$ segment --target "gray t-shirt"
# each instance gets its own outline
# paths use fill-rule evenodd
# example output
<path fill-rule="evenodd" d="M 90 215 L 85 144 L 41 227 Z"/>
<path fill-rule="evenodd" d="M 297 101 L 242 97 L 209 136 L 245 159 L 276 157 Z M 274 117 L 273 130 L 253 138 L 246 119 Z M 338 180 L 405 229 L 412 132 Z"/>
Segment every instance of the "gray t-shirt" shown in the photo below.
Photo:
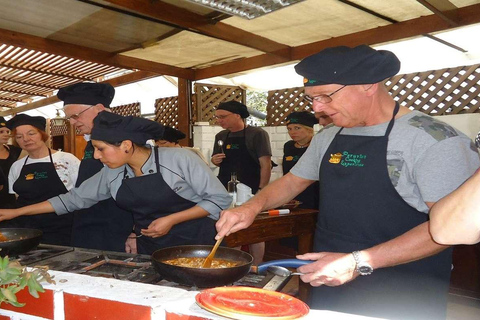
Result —
<path fill-rule="evenodd" d="M 210 218 L 218 220 L 220 211 L 230 206 L 232 199 L 223 186 L 207 165 L 195 154 L 189 150 L 181 148 L 158 148 L 160 172 L 167 185 L 181 197 L 196 203 L 208 212 Z M 65 194 L 49 199 L 57 214 L 62 214 L 89 207 L 102 200 L 112 197 L 116 199 L 117 192 L 122 183 L 125 167 L 129 178 L 135 179 L 134 172 L 127 164 L 118 168 L 112 169 L 105 167 L 95 175 L 85 181 L 78 187 Z M 142 167 L 142 171 L 145 175 L 157 173 L 153 149 L 152 154 Z M 154 195 L 154 189 L 151 194 Z"/>
<path fill-rule="evenodd" d="M 412 111 L 396 120 L 389 137 L 387 152 L 387 160 L 388 170 L 392 183 L 402 198 L 411 206 L 422 212 L 428 213 L 426 202 L 435 202 L 453 191 L 475 172 L 480 165 L 479 155 L 472 141 L 466 136 L 452 127 L 432 117 L 418 111 Z M 319 132 L 314 138 L 308 149 L 290 172 L 299 177 L 312 180 L 319 180 L 319 167 L 328 147 L 340 129 L 339 127 L 331 126 Z M 365 127 L 344 128 L 340 135 L 351 135 L 380 136 L 385 134 L 388 124 L 388 122 L 377 125 Z"/>
<path fill-rule="evenodd" d="M 248 126 L 243 130 L 235 132 L 231 132 L 227 130 L 223 130 L 216 135 L 214 145 L 212 156 L 216 154 L 221 153 L 220 147 L 218 145 L 218 140 L 222 140 L 225 144 L 227 137 L 241 137 L 245 136 L 245 142 L 250 155 L 258 164 L 259 162 L 259 158 L 263 156 L 271 156 L 272 154 L 269 136 L 267 132 L 261 128 L 257 127 Z M 226 144 L 222 147 L 226 149 Z"/>

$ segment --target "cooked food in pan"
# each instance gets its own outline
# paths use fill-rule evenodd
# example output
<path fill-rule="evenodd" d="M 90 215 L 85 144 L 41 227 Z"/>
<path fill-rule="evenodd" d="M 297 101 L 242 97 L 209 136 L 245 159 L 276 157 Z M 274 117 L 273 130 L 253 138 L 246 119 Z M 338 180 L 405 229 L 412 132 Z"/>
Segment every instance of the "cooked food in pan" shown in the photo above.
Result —
<path fill-rule="evenodd" d="M 0 232 L 0 242 L 4 242 L 10 240 Z"/>
<path fill-rule="evenodd" d="M 161 261 L 164 263 L 177 266 L 193 268 L 202 268 L 203 263 L 206 258 L 198 257 L 185 257 L 181 258 L 178 258 Z M 241 264 L 241 262 L 222 259 L 212 259 L 212 263 L 210 268 L 228 268 L 237 266 Z"/>

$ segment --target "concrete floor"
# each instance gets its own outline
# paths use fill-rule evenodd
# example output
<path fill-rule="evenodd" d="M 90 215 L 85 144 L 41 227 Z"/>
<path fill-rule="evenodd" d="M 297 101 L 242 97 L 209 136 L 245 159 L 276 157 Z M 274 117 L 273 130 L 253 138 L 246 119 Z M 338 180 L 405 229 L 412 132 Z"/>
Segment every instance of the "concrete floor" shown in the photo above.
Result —
<path fill-rule="evenodd" d="M 454 294 L 449 294 L 449 299 L 447 309 L 447 320 L 480 320 L 480 299 L 476 299 L 458 295 Z M 282 292 L 295 296 L 298 292 L 298 277 L 294 276 L 283 289 Z"/>
<path fill-rule="evenodd" d="M 449 294 L 449 300 L 447 310 L 447 320 L 476 320 L 480 319 L 480 300 L 452 294 Z"/>

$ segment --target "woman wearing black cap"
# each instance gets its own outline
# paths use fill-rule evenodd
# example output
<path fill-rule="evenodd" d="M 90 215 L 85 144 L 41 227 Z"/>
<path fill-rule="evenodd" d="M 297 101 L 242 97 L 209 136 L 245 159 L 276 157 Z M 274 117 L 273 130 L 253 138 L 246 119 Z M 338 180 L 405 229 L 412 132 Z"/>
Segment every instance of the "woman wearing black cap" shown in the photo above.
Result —
<path fill-rule="evenodd" d="M 54 210 L 58 215 L 89 207 L 106 198 L 113 197 L 118 206 L 132 212 L 135 224 L 134 228 L 137 238 L 137 248 L 139 253 L 150 254 L 159 248 L 185 244 L 212 244 L 216 233 L 214 225 L 219 216 L 220 211 L 229 206 L 232 199 L 208 167 L 189 151 L 181 148 L 153 148 L 145 145 L 149 139 L 159 139 L 163 134 L 163 125 L 146 119 L 133 117 L 125 117 L 102 111 L 94 120 L 91 138 L 95 149 L 94 156 L 102 161 L 106 166 L 98 173 L 68 193 L 33 206 L 16 210 L 0 210 L 0 220 L 8 219 L 21 215 L 37 214 Z"/>
<path fill-rule="evenodd" d="M 18 195 L 16 206 L 23 207 L 44 201 L 54 196 L 65 193 L 74 187 L 78 174 L 79 160 L 72 154 L 60 151 L 52 150 L 45 144 L 49 137 L 45 131 L 46 119 L 42 117 L 32 117 L 21 113 L 7 122 L 7 127 L 11 129 L 16 143 L 29 155 L 17 161 L 11 166 L 9 177 L 10 192 Z M 64 245 L 70 245 L 71 240 L 72 216 L 58 216 L 50 209 L 46 215 L 21 217 L 13 221 L 20 227 L 35 228 L 43 231 L 42 243 Z"/>
<path fill-rule="evenodd" d="M 21 148 L 8 144 L 11 137 L 11 132 L 9 128 L 8 130 L 6 123 L 8 122 L 2 117 L 0 117 L 0 169 L 3 173 L 5 177 L 5 181 L 3 185 L 3 189 L 0 192 L 0 208 L 12 208 L 15 203 L 15 197 L 13 194 L 9 194 L 8 187 L 8 174 L 10 170 L 11 165 L 19 158 L 21 152 Z"/>
<path fill-rule="evenodd" d="M 284 144 L 284 154 L 282 164 L 283 174 L 285 175 L 290 171 L 307 149 L 314 135 L 314 125 L 318 123 L 318 121 L 312 113 L 305 111 L 300 112 L 293 112 L 288 115 L 286 120 L 288 133 L 292 140 L 289 141 Z M 310 186 L 296 197 L 295 199 L 301 202 L 300 207 L 303 208 L 318 208 L 318 200 L 319 190 L 317 181 Z"/>
<path fill-rule="evenodd" d="M 177 129 L 173 128 L 169 126 L 164 126 L 165 130 L 163 135 L 161 139 L 156 140 L 155 142 L 158 147 L 165 147 L 184 148 L 193 152 L 203 160 L 207 166 L 210 165 L 208 161 L 198 148 L 183 147 L 179 144 L 179 140 L 183 140 L 186 136 L 183 132 Z"/>

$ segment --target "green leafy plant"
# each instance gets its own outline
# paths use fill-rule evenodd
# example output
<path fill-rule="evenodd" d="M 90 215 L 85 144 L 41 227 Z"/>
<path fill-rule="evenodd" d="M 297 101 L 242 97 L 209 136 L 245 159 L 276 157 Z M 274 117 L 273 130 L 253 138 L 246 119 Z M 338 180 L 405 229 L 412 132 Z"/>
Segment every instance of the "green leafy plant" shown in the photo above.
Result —
<path fill-rule="evenodd" d="M 7 303 L 17 307 L 21 307 L 25 305 L 25 303 L 18 303 L 16 295 L 17 293 L 27 287 L 29 292 L 33 297 L 38 298 L 39 296 L 39 292 L 43 293 L 44 289 L 40 283 L 43 281 L 50 283 L 55 283 L 51 276 L 48 273 L 48 267 L 36 267 L 30 270 L 23 266 L 17 261 L 10 261 L 8 256 L 3 257 L 5 258 L 0 257 L 0 305 L 3 303 Z"/>

